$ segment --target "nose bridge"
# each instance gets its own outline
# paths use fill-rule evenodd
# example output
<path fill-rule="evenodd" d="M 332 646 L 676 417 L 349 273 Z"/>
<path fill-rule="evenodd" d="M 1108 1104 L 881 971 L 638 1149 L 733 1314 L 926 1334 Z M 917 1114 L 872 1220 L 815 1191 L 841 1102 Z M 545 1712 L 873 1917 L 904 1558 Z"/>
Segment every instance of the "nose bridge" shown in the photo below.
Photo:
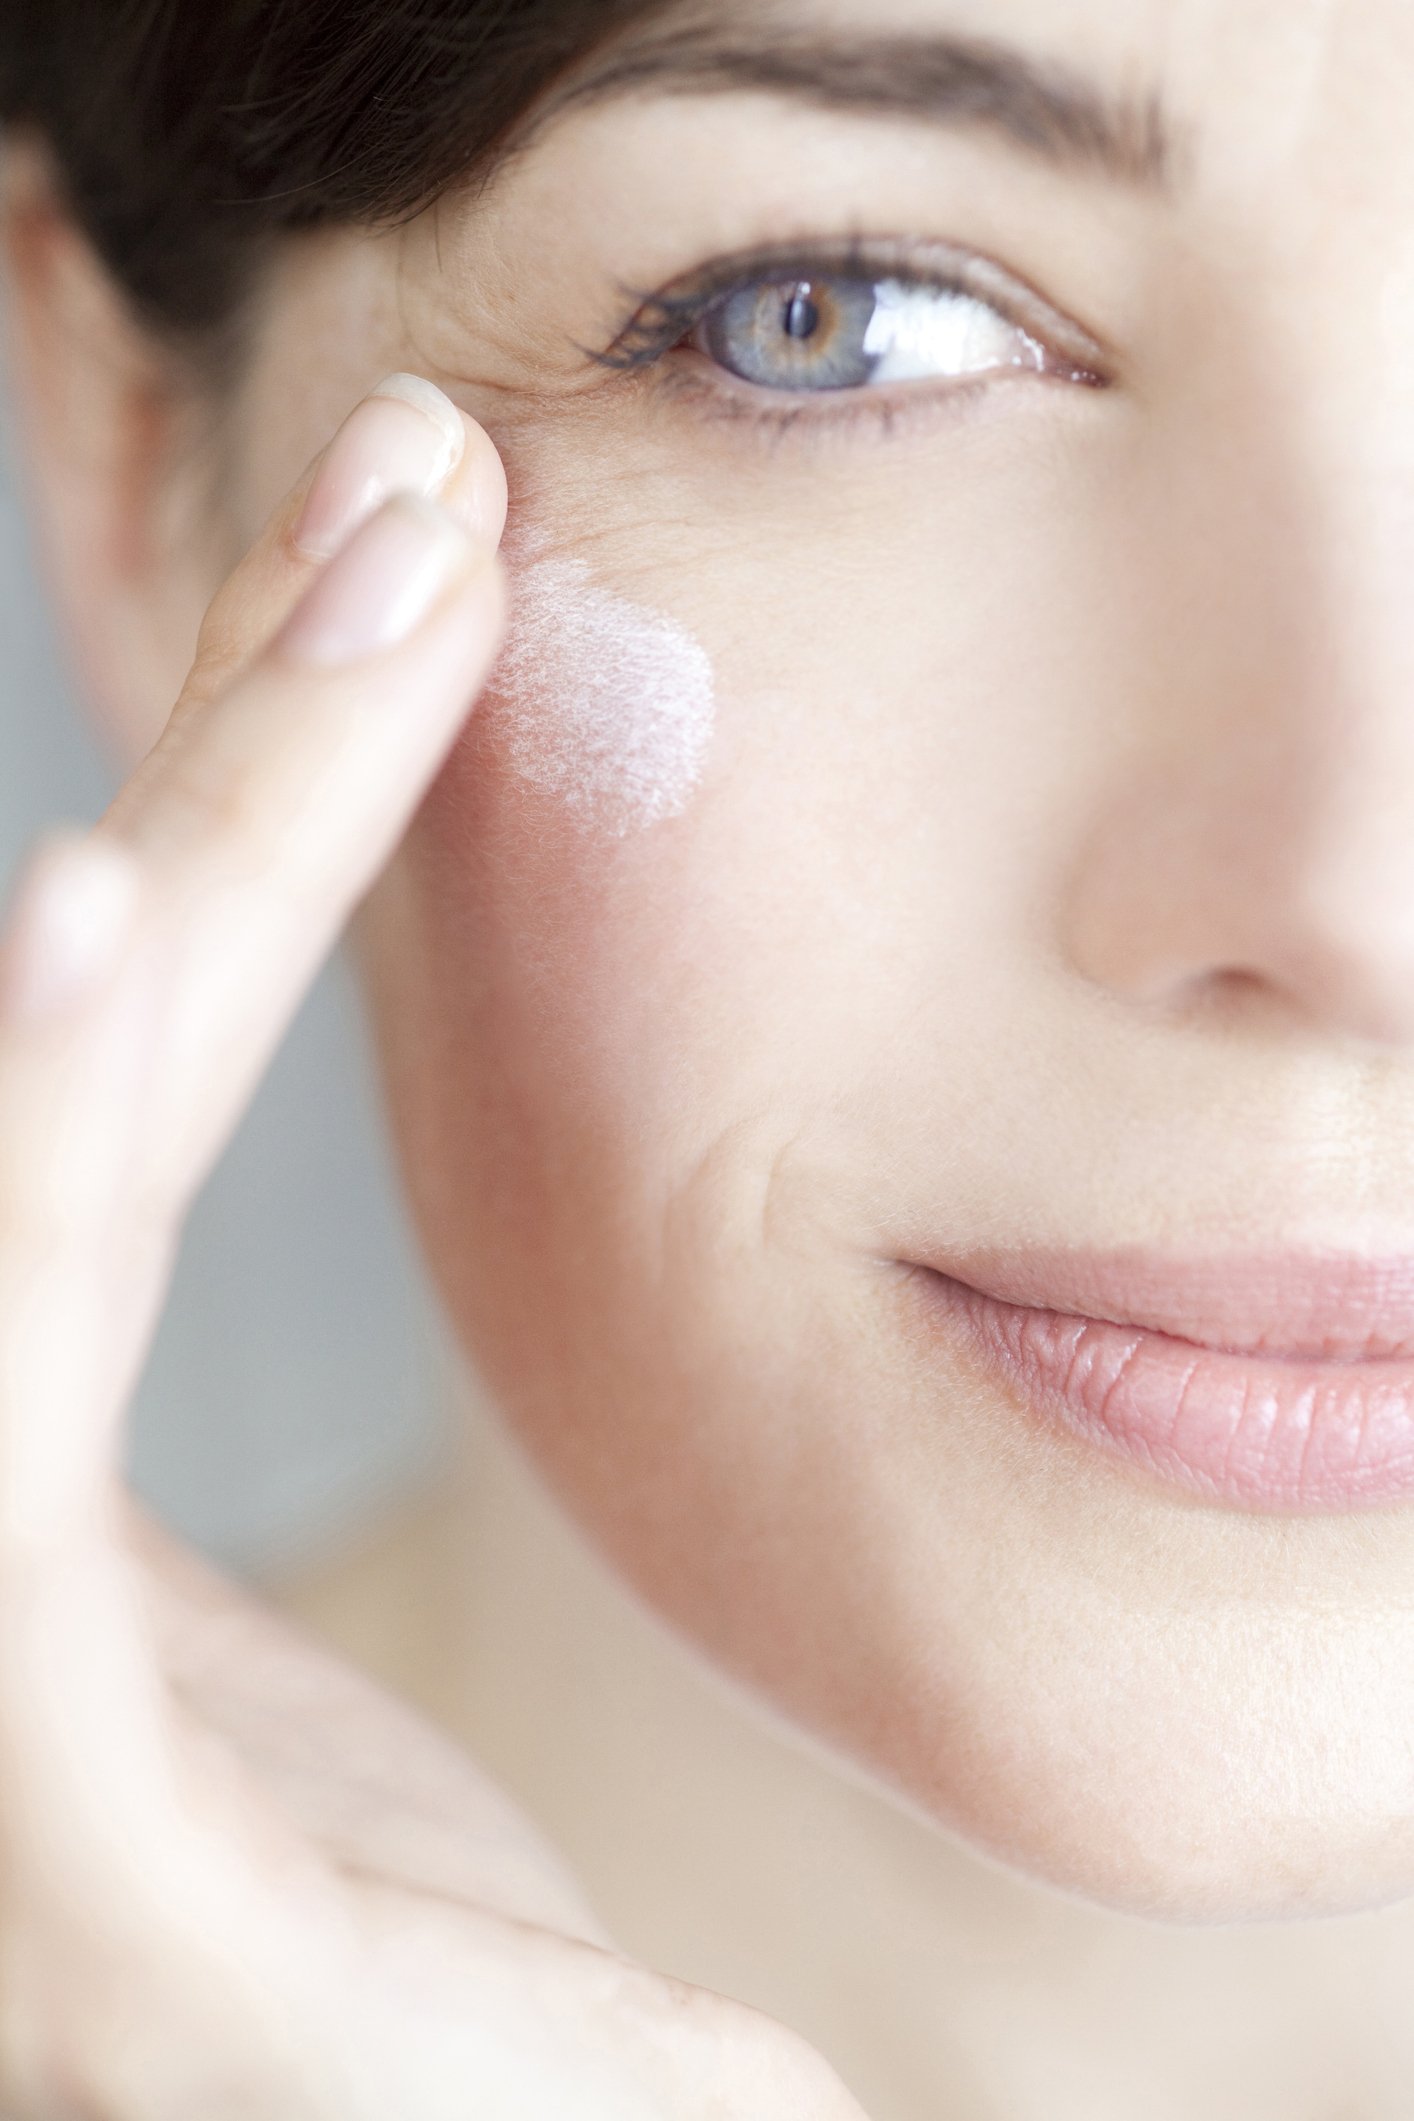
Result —
<path fill-rule="evenodd" d="M 1320 318 L 1320 279 L 1305 334 L 1289 301 L 1265 349 L 1259 332 L 1201 395 L 1199 431 L 1174 432 L 1164 515 L 1163 668 L 1145 686 L 1144 728 L 1093 824 L 1069 906 L 1071 956 L 1083 973 L 1135 1001 L 1174 1005 L 1198 995 L 1262 995 L 1334 1035 L 1401 1047 L 1414 1041 L 1414 386 L 1414 303 L 1384 298 Z"/>
<path fill-rule="evenodd" d="M 1366 870 L 1372 883 L 1414 842 L 1414 390 L 1390 386 L 1387 367 L 1370 347 L 1367 359 L 1335 359 L 1307 379 L 1302 393 L 1307 412 L 1294 442 L 1270 437 L 1285 459 L 1283 507 L 1266 511 L 1260 581 L 1236 580 L 1266 613 L 1267 649 L 1253 712 L 1274 731 L 1268 762 L 1305 825 L 1291 840 L 1290 861 L 1310 878 Z M 1407 366 L 1414 376 L 1413 337 Z"/>
<path fill-rule="evenodd" d="M 1366 390 L 1347 380 L 1348 412 L 1335 448 L 1315 466 L 1307 517 L 1308 569 L 1320 584 L 1309 615 L 1319 626 L 1295 691 L 1293 779 L 1297 823 L 1273 870 L 1283 895 L 1265 916 L 1312 968 L 1305 999 L 1326 999 L 1367 1035 L 1402 1044 L 1414 1028 L 1414 420 L 1414 400 L 1381 390 L 1376 375 Z"/>
<path fill-rule="evenodd" d="M 1330 592 L 1329 622 L 1359 643 L 1404 657 L 1414 533 L 1414 207 L 1407 216 L 1370 226 L 1364 216 L 1317 215 L 1318 229 L 1285 262 L 1268 295 L 1263 338 L 1279 358 L 1280 390 L 1257 390 L 1257 401 L 1264 401 L 1267 444 L 1303 505 L 1298 527 Z"/>
<path fill-rule="evenodd" d="M 1207 217 L 1200 252 L 1222 292 L 1212 306 L 1217 328 L 1176 316 L 1186 381 L 1171 373 L 1148 409 L 1152 454 L 1138 520 L 1156 548 L 1131 564 L 1142 602 L 1126 652 L 1141 657 L 1122 717 L 1127 743 L 1089 816 L 1062 905 L 1067 945 L 1077 969 L 1129 1000 L 1177 1008 L 1198 997 L 1303 1018 L 1310 1034 L 1403 1048 L 1414 1044 L 1414 139 L 1407 84 L 1414 74 L 1414 10 L 1367 10 L 1356 0 L 1261 0 L 1271 17 L 1258 37 L 1246 15 L 1204 15 L 1198 46 L 1221 65 L 1193 106 L 1221 97 L 1231 62 L 1245 54 L 1256 69 L 1252 125 L 1233 125 L 1221 161 L 1202 179 Z M 1270 70 L 1280 60 L 1299 94 L 1273 95 Z"/>
<path fill-rule="evenodd" d="M 1293 845 L 1293 856 L 1311 869 L 1377 851 L 1370 824 L 1406 816 L 1414 787 L 1414 224 L 1383 232 L 1317 210 L 1311 240 L 1299 242 L 1272 286 L 1229 412 L 1247 444 L 1248 499 L 1227 504 L 1256 510 L 1243 531 L 1259 564 L 1248 571 L 1233 550 L 1225 555 L 1242 602 L 1264 613 L 1266 633 L 1254 711 L 1280 733 L 1272 761 L 1289 769 L 1292 796 L 1302 795 L 1308 830 Z"/>

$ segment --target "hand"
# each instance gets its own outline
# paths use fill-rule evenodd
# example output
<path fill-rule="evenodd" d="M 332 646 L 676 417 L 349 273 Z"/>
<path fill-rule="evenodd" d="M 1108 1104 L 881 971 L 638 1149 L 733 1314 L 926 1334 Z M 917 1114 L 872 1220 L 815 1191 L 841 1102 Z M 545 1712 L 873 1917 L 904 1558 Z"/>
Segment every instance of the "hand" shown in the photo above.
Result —
<path fill-rule="evenodd" d="M 0 2112 L 13 2121 L 650 2121 L 860 2121 L 833 2074 L 794 2037 L 740 2007 L 660 1979 L 616 1956 L 535 1836 L 449 1745 L 170 1541 L 129 1502 L 121 1483 L 123 1409 L 155 1328 L 185 1210 L 230 1133 L 323 955 L 393 849 L 489 671 L 503 623 L 504 476 L 488 438 L 428 385 L 406 381 L 358 408 L 212 605 L 191 677 L 161 740 L 93 831 L 54 834 L 37 851 L 0 944 Z"/>

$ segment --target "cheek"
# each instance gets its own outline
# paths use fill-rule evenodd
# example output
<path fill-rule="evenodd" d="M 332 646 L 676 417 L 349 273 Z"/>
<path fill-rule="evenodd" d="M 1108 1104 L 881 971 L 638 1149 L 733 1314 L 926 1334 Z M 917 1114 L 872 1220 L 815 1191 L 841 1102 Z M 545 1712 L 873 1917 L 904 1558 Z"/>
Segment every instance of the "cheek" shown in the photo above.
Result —
<path fill-rule="evenodd" d="M 482 708 L 487 742 L 503 761 L 504 771 L 550 798 L 574 825 L 616 838 L 683 813 L 703 777 L 715 722 L 715 681 L 708 653 L 681 625 L 596 584 L 586 563 L 578 558 L 538 556 L 532 551 L 509 552 L 510 610 L 507 643 Z"/>
<path fill-rule="evenodd" d="M 883 710 L 828 642 L 828 610 L 777 594 L 770 617 L 794 616 L 795 689 L 750 694 L 723 651 L 721 728 L 713 735 L 712 674 L 691 638 L 545 554 L 520 554 L 516 627 L 491 700 L 471 719 L 379 894 L 376 1015 L 409 1190 L 449 1316 L 547 1478 L 647 1601 L 796 1720 L 864 1760 L 932 1813 L 1021 1867 L 1143 1913 L 1223 1911 L 1319 1896 L 1333 1846 L 1350 1847 L 1351 1906 L 1414 1853 L 1387 1847 L 1377 1815 L 1400 1816 L 1407 1700 L 1362 1678 L 1364 1779 L 1374 1830 L 1348 1816 L 1355 1769 L 1307 1774 L 1317 1753 L 1339 1760 L 1348 1697 L 1314 1658 L 1287 1658 L 1286 1722 L 1263 1690 L 1277 1663 L 1239 1596 L 1240 1632 L 1204 1619 L 1227 1549 L 1196 1552 L 1190 1526 L 1078 1472 L 1049 1441 L 1033 1449 L 1008 1408 L 961 1364 L 913 1356 L 865 1256 L 874 1198 L 981 1230 L 1011 1184 L 1014 1227 L 1074 1136 L 1077 1201 L 1107 1142 L 1084 1128 L 1095 1094 L 1080 1066 L 1037 1078 L 1038 986 L 1017 944 L 1020 852 L 1040 844 L 1105 689 L 1080 654 L 1037 682 L 1025 626 L 992 626 L 988 653 L 955 630 L 947 670 L 893 669 Z M 878 637 L 917 641 L 918 625 L 879 588 L 870 610 Z"/>

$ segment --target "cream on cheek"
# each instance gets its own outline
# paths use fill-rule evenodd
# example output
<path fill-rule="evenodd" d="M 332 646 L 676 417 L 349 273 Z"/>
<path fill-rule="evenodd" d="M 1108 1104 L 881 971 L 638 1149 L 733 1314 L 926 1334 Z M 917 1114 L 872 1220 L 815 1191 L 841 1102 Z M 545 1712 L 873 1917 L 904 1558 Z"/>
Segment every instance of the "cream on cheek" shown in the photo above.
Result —
<path fill-rule="evenodd" d="M 702 776 L 716 718 L 713 664 L 701 644 L 677 622 L 596 585 L 587 564 L 574 556 L 531 557 L 511 564 L 508 637 L 489 689 L 488 708 L 509 771 L 555 797 L 582 824 L 616 837 L 683 812 Z"/>

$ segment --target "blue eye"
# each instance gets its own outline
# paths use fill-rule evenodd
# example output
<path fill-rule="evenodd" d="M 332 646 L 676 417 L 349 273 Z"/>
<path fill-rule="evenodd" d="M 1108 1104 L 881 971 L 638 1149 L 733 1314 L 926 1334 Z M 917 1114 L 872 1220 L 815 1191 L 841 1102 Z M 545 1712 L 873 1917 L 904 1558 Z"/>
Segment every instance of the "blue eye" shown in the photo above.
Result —
<path fill-rule="evenodd" d="M 943 284 L 894 278 L 868 279 L 827 274 L 812 278 L 752 283 L 729 291 L 701 316 L 688 342 L 729 373 L 753 384 L 778 391 L 825 392 L 930 378 L 971 376 L 1007 369 L 1045 370 L 1047 352 L 1033 337 L 976 294 Z"/>

